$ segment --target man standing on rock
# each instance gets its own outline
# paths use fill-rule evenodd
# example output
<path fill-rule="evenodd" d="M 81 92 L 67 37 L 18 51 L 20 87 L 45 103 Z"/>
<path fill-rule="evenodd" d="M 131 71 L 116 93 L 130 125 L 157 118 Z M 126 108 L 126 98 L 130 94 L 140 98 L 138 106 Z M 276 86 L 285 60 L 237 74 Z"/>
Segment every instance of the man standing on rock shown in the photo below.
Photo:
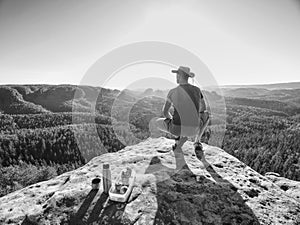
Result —
<path fill-rule="evenodd" d="M 170 133 L 176 136 L 175 141 L 175 145 L 172 146 L 174 151 L 179 143 L 184 143 L 187 139 L 187 137 L 192 137 L 196 136 L 194 144 L 196 154 L 198 158 L 203 156 L 203 149 L 200 140 L 209 121 L 209 115 L 206 110 L 206 106 L 201 90 L 197 87 L 188 83 L 188 79 L 193 77 L 196 75 L 194 73 L 190 72 L 190 68 L 181 66 L 176 70 L 172 70 L 173 73 L 176 73 L 176 79 L 178 86 L 170 90 L 163 108 L 163 114 L 165 118 L 153 118 L 150 124 L 150 129 L 154 127 L 162 131 Z M 173 107 L 174 111 L 172 115 L 170 112 L 171 107 Z"/>

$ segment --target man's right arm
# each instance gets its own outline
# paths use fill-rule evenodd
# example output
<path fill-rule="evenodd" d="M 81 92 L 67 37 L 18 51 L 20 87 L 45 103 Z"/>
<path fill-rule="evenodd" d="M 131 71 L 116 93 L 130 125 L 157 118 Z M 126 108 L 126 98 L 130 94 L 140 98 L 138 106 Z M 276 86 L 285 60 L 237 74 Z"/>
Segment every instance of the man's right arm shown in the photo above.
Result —
<path fill-rule="evenodd" d="M 202 92 L 201 94 L 201 90 L 200 93 L 199 108 L 199 115 L 203 123 L 205 123 L 205 120 L 206 122 L 209 118 L 210 117 L 208 112 L 207 111 L 206 105 Z"/>
<path fill-rule="evenodd" d="M 205 111 L 206 111 L 206 104 L 202 93 L 200 90 L 200 94 L 199 109 L 199 113 L 201 113 Z"/>

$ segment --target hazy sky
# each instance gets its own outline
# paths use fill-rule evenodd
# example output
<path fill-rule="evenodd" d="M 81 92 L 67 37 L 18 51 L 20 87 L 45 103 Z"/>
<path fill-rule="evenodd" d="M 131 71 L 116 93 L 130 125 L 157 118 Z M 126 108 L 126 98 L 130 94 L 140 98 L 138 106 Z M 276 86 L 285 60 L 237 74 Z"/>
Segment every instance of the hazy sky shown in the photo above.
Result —
<path fill-rule="evenodd" d="M 109 0 L 105 1 L 96 0 L 88 1 L 66 0 L 62 1 L 48 0 L 0 0 L 0 84 L 17 83 L 21 84 L 42 83 L 59 84 L 64 83 L 79 84 L 86 71 L 98 59 L 113 49 L 123 45 L 141 41 L 162 41 L 178 45 L 196 54 L 208 67 L 220 85 L 229 84 L 251 84 L 299 81 L 300 67 L 300 2 L 295 0 L 224 0 L 164 1 L 160 0 L 142 1 Z M 171 79 L 168 67 L 161 68 L 153 66 L 151 70 L 143 71 L 142 67 L 128 69 L 132 73 L 140 73 L 141 78 L 156 74 L 165 75 Z M 128 80 L 130 76 L 124 72 L 119 74 L 120 79 L 112 79 L 109 86 L 117 88 L 121 86 L 122 80 Z"/>

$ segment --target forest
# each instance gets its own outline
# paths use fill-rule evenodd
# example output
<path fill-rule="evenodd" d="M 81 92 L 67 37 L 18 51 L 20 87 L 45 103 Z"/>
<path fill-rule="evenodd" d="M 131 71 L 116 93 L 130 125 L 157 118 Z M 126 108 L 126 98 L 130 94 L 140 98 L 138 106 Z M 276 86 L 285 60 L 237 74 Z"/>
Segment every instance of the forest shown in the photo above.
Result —
<path fill-rule="evenodd" d="M 125 147 L 124 142 L 120 141 L 118 137 L 122 137 L 128 145 L 135 144 L 149 137 L 148 122 L 155 116 L 161 116 L 161 111 L 164 101 L 161 96 L 137 96 L 129 92 L 119 93 L 115 90 L 105 89 L 97 99 L 96 110 L 93 114 L 84 110 L 76 112 L 72 112 L 69 107 L 70 95 L 81 87 L 66 87 L 67 98 L 59 100 L 55 108 L 53 104 L 46 103 L 32 107 L 40 110 L 28 113 L 28 106 L 24 112 L 20 111 L 20 103 L 31 107 L 34 103 L 26 104 L 31 99 L 27 96 L 42 96 L 37 99 L 42 103 L 44 96 L 43 92 L 51 93 L 61 97 L 64 92 L 63 87 L 51 86 L 19 86 L 17 87 L 5 87 L 3 92 L 7 96 L 0 95 L 0 197 L 11 192 L 34 183 L 52 178 L 67 171 L 73 170 L 85 164 L 89 159 L 107 152 L 115 152 Z M 300 123 L 299 106 L 289 101 L 282 101 L 282 104 L 277 104 L 273 99 L 237 98 L 231 96 L 226 98 L 226 130 L 222 147 L 226 151 L 262 174 L 272 171 L 290 179 L 300 181 Z M 89 101 L 94 93 L 98 94 L 98 89 L 83 87 L 80 92 L 81 99 L 76 99 L 76 104 Z M 18 102 L 18 113 L 6 112 L 3 104 L 9 105 L 9 101 Z M 213 122 L 208 128 L 206 134 L 218 132 L 218 123 Z M 214 92 L 205 92 L 208 97 L 209 101 L 217 101 L 220 97 Z M 129 125 L 124 117 L 125 114 L 129 114 Z M 205 134 L 206 139 L 214 137 Z M 290 94 L 293 99 L 297 97 Z M 65 107 L 59 107 L 60 103 Z M 55 93 L 58 89 L 60 94 Z M 129 127 L 131 132 L 127 133 Z"/>

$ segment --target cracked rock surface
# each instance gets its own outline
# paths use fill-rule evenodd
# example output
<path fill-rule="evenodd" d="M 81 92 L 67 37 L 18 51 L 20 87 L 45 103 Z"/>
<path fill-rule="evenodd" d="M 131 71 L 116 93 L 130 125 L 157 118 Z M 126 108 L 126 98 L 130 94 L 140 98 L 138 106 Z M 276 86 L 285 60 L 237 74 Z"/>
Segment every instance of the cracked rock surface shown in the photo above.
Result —
<path fill-rule="evenodd" d="M 293 181 L 279 177 L 271 173 L 264 177 L 221 149 L 203 144 L 204 148 L 204 158 L 200 161 L 195 155 L 192 143 L 188 141 L 173 152 L 170 147 L 175 141 L 164 138 L 149 139 L 134 146 L 129 146 L 116 153 L 109 153 L 96 157 L 84 166 L 73 171 L 68 172 L 48 181 L 38 183 L 0 198 L 0 224 L 119 224 L 172 224 L 176 225 L 215 224 L 300 224 L 300 203 L 299 198 L 300 182 Z M 101 177 L 103 163 L 110 163 L 113 182 L 123 168 L 129 167 L 135 170 L 137 174 L 134 189 L 127 203 L 112 202 L 103 191 L 101 181 L 99 190 L 91 190 L 91 180 L 97 176 Z"/>

